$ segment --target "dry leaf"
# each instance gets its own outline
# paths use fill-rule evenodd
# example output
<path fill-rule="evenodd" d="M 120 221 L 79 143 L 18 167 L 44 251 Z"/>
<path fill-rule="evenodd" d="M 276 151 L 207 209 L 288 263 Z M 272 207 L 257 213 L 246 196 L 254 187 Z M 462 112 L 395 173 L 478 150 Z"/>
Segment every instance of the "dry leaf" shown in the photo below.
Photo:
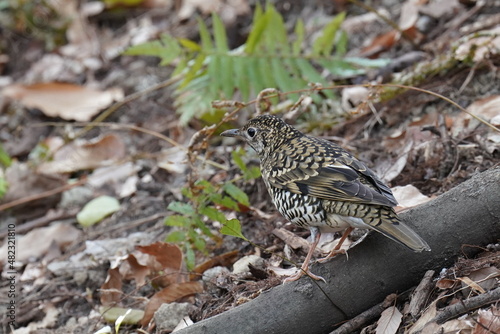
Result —
<path fill-rule="evenodd" d="M 39 109 L 46 115 L 50 117 L 60 117 L 67 120 L 85 121 L 89 121 L 101 110 L 105 108 L 115 101 L 121 100 L 124 94 L 121 88 L 113 88 L 103 91 L 101 91 L 72 84 L 51 82 L 28 85 L 23 85 L 15 84 L 5 87 L 2 93 L 5 96 L 19 101 L 26 107 Z"/>
<path fill-rule="evenodd" d="M 467 286 L 479 293 L 485 293 L 485 290 L 479 285 L 468 277 L 462 277 L 457 279 L 462 282 L 463 287 L 464 286 Z"/>
<path fill-rule="evenodd" d="M 494 55 L 498 55 L 500 52 L 500 26 L 490 30 L 485 30 L 477 32 L 469 36 L 478 36 L 476 37 L 472 37 L 459 45 L 455 52 L 455 57 L 459 60 L 464 60 L 470 57 L 473 50 L 473 62 L 478 63 L 483 61 L 489 58 Z"/>
<path fill-rule="evenodd" d="M 105 282 L 102 284 L 100 293 L 101 297 L 100 298 L 101 304 L 105 306 L 109 306 L 119 302 L 123 294 L 121 293 L 122 289 L 122 277 L 120 273 L 118 268 L 113 268 L 108 270 L 108 275 Z"/>
<path fill-rule="evenodd" d="M 444 278 L 443 279 L 439 279 L 436 283 L 436 287 L 443 290 L 452 288 L 457 282 L 457 280 L 456 280 Z"/>
<path fill-rule="evenodd" d="M 409 330 L 404 333 L 407 334 L 413 334 L 422 331 L 437 314 L 437 309 L 436 305 L 438 300 L 434 300 L 427 308 L 425 311 Z"/>
<path fill-rule="evenodd" d="M 176 301 L 182 298 L 203 292 L 203 285 L 199 282 L 186 282 L 184 283 L 179 283 L 173 284 L 156 293 L 150 300 L 146 306 L 145 311 L 144 317 L 141 321 L 141 326 L 147 326 L 156 311 L 163 303 L 168 303 Z"/>
<path fill-rule="evenodd" d="M 19 246 L 16 255 L 16 261 L 23 263 L 27 262 L 31 258 L 39 258 L 45 255 L 50 248 L 52 243 L 55 242 L 59 248 L 63 249 L 77 241 L 81 237 L 82 232 L 71 225 L 63 223 L 55 223 L 49 226 L 33 229 L 25 235 L 18 237 L 17 242 Z M 7 243 L 5 243 L 0 250 L 1 254 L 7 254 Z"/>
<path fill-rule="evenodd" d="M 136 246 L 136 249 L 141 253 L 150 255 L 147 265 L 156 276 L 153 279 L 153 283 L 160 287 L 166 287 L 171 284 L 183 282 L 187 281 L 187 275 L 183 273 L 183 269 L 182 252 L 177 245 L 161 242 L 157 242 L 150 245 L 144 246 Z M 141 260 L 139 258 L 139 263 L 143 264 Z"/>
<path fill-rule="evenodd" d="M 121 263 L 119 267 L 119 271 L 122 277 L 127 280 L 134 279 L 138 287 L 143 286 L 146 282 L 146 278 L 151 272 L 150 268 L 146 266 L 140 264 L 137 259 L 133 254 L 129 254 L 126 260 Z"/>
<path fill-rule="evenodd" d="M 21 163 L 14 163 L 5 171 L 5 178 L 9 185 L 6 195 L 1 199 L 0 203 L 6 203 L 54 189 L 66 185 L 66 178 L 62 176 L 37 173 L 27 164 Z M 32 210 L 38 206 L 46 205 L 49 207 L 54 207 L 60 200 L 61 194 L 57 194 L 52 196 L 29 202 L 23 205 L 15 207 L 18 209 L 22 209 L 28 206 Z"/>
<path fill-rule="evenodd" d="M 239 250 L 234 250 L 211 258 L 195 267 L 192 271 L 192 274 L 190 275 L 190 279 L 193 280 L 198 277 L 204 272 L 209 269 L 217 266 L 230 267 L 236 260 L 239 254 Z"/>
<path fill-rule="evenodd" d="M 377 325 L 376 334 L 395 334 L 401 324 L 402 316 L 401 312 L 395 307 L 391 306 L 383 311 Z"/>
<path fill-rule="evenodd" d="M 500 311 L 497 307 L 493 306 L 489 310 L 480 309 L 478 312 L 478 316 L 477 323 L 474 329 L 474 334 L 483 334 L 500 333 Z"/>
<path fill-rule="evenodd" d="M 99 167 L 111 165 L 124 158 L 125 154 L 125 145 L 120 137 L 114 134 L 109 134 L 103 137 L 89 141 L 82 141 L 84 140 L 75 141 L 61 148 L 54 153 L 52 161 L 43 163 L 36 169 L 41 173 L 47 174 L 60 173 L 69 173 L 81 170 L 92 169 Z"/>
<path fill-rule="evenodd" d="M 399 203 L 398 207 L 403 208 L 408 208 L 416 206 L 424 203 L 432 199 L 422 194 L 417 188 L 412 185 L 407 185 L 405 186 L 397 186 L 391 189 L 395 198 Z"/>

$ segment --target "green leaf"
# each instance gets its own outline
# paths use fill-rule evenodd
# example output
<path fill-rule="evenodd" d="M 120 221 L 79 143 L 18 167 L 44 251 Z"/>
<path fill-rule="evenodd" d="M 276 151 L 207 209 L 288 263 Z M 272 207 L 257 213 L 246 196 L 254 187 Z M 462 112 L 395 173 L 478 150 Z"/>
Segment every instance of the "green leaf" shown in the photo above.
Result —
<path fill-rule="evenodd" d="M 77 220 L 79 224 L 85 227 L 89 227 L 102 220 L 106 217 L 120 209 L 120 205 L 118 200 L 112 197 L 108 196 L 101 196 L 92 200 L 86 204 L 83 208 L 77 215 Z"/>
<path fill-rule="evenodd" d="M 233 61 L 235 80 L 235 84 L 241 94 L 242 100 L 245 101 L 249 99 L 250 93 L 250 79 L 248 73 L 248 58 L 243 56 L 233 56 Z"/>
<path fill-rule="evenodd" d="M 206 235 L 212 238 L 213 234 L 210 230 L 200 218 L 201 217 L 197 216 L 192 218 L 194 222 L 196 227 L 197 227 Z"/>
<path fill-rule="evenodd" d="M 246 170 L 244 174 L 244 176 L 246 180 L 255 179 L 261 176 L 261 172 L 259 167 L 255 166 L 252 166 L 252 167 Z"/>
<path fill-rule="evenodd" d="M 295 89 L 300 88 L 293 85 L 293 80 L 289 73 L 285 67 L 284 62 L 277 58 L 272 58 L 271 60 L 272 70 L 272 74 L 276 80 L 277 86 L 280 90 L 287 92 L 291 91 Z M 296 98 L 296 94 L 294 94 L 295 97 L 291 97 L 291 95 L 288 95 L 288 98 Z"/>
<path fill-rule="evenodd" d="M 271 63 L 270 58 L 266 57 L 263 57 L 258 59 L 258 70 L 263 81 L 263 86 L 264 88 L 275 87 L 277 86 L 271 65 Z"/>
<path fill-rule="evenodd" d="M 231 154 L 233 161 L 242 171 L 246 170 L 247 168 L 246 164 L 243 161 L 242 156 L 243 152 L 244 152 L 242 148 L 239 148 L 239 149 L 232 151 Z"/>
<path fill-rule="evenodd" d="M 376 68 L 381 67 L 388 65 L 391 61 L 390 59 L 378 58 L 380 59 L 373 59 L 354 57 L 349 57 L 342 59 L 345 61 L 351 64 L 357 65 L 359 66 Z"/>
<path fill-rule="evenodd" d="M 222 223 L 226 221 L 227 220 L 224 214 L 220 211 L 213 207 L 204 207 L 200 209 L 200 213 L 207 216 L 207 217 L 213 221 L 217 221 Z"/>
<path fill-rule="evenodd" d="M 183 38 L 179 38 L 179 42 L 182 46 L 190 51 L 194 52 L 198 52 L 202 51 L 202 47 L 197 43 L 188 39 Z"/>
<path fill-rule="evenodd" d="M 203 66 L 204 61 L 205 59 L 205 55 L 201 53 L 195 58 L 195 60 L 194 61 L 185 75 L 184 79 L 180 85 L 179 88 L 181 89 L 187 86 L 192 80 L 200 75 L 199 71 Z"/>
<path fill-rule="evenodd" d="M 7 181 L 4 177 L 0 177 L 0 198 L 3 197 L 6 193 L 9 187 L 9 185 Z"/>
<path fill-rule="evenodd" d="M 194 244 L 195 248 L 199 250 L 199 251 L 206 252 L 206 243 L 204 239 L 202 237 L 198 236 L 193 240 L 193 246 Z"/>
<path fill-rule="evenodd" d="M 221 55 L 221 72 L 218 76 L 218 80 L 222 83 L 220 85 L 224 95 L 224 98 L 229 99 L 233 96 L 235 87 L 234 75 L 233 64 L 233 57 L 231 56 Z"/>
<path fill-rule="evenodd" d="M 173 215 L 166 217 L 164 223 L 168 226 L 177 226 L 186 227 L 191 225 L 191 218 L 189 217 L 178 215 Z"/>
<path fill-rule="evenodd" d="M 204 50 L 210 51 L 214 49 L 211 36 L 206 25 L 203 20 L 199 17 L 197 17 L 198 24 L 200 37 L 202 46 Z"/>
<path fill-rule="evenodd" d="M 295 40 L 292 45 L 292 54 L 295 56 L 299 56 L 301 52 L 302 48 L 302 44 L 304 40 L 305 34 L 305 27 L 303 21 L 299 18 L 296 23 L 294 31 L 295 35 Z"/>
<path fill-rule="evenodd" d="M 253 21 L 253 26 L 245 44 L 245 53 L 249 55 L 253 54 L 255 52 L 257 45 L 262 41 L 263 34 L 267 27 L 269 22 L 269 15 L 262 15 L 262 9 L 259 4 L 258 8 L 256 8 Z"/>
<path fill-rule="evenodd" d="M 249 199 L 246 193 L 239 188 L 237 186 L 230 182 L 226 182 L 223 187 L 223 190 L 227 193 L 238 202 L 246 206 L 249 206 Z"/>
<path fill-rule="evenodd" d="M 12 162 L 11 158 L 8 153 L 4 150 L 3 145 L 0 144 L 0 164 L 4 166 L 4 167 L 8 167 L 10 166 Z"/>
<path fill-rule="evenodd" d="M 313 43 L 313 55 L 318 56 L 322 55 L 327 56 L 331 55 L 334 46 L 336 41 L 336 35 L 337 31 L 344 19 L 346 14 L 345 12 L 340 13 L 331 21 L 323 28 L 322 33 Z"/>
<path fill-rule="evenodd" d="M 186 266 L 188 270 L 189 271 L 193 270 L 193 269 L 195 266 L 195 255 L 194 251 L 191 247 L 190 245 L 186 245 L 185 252 L 185 258 Z"/>
<path fill-rule="evenodd" d="M 165 240 L 167 242 L 178 243 L 187 241 L 186 240 L 186 232 L 178 230 L 179 231 L 174 231 L 168 234 Z"/>
<path fill-rule="evenodd" d="M 223 23 L 219 16 L 214 12 L 212 15 L 212 19 L 214 32 L 214 35 L 216 50 L 222 53 L 225 53 L 229 51 L 229 50 L 226 31 Z"/>
<path fill-rule="evenodd" d="M 239 220 L 237 219 L 231 219 L 224 223 L 222 228 L 220 229 L 220 233 L 231 236 L 237 237 L 242 239 L 246 241 L 248 241 L 248 239 L 242 234 L 241 229 L 241 224 Z"/>
<path fill-rule="evenodd" d="M 172 202 L 168 205 L 167 209 L 181 214 L 188 215 L 193 215 L 195 212 L 194 208 L 189 204 L 184 203 L 175 201 L 173 202 Z"/>

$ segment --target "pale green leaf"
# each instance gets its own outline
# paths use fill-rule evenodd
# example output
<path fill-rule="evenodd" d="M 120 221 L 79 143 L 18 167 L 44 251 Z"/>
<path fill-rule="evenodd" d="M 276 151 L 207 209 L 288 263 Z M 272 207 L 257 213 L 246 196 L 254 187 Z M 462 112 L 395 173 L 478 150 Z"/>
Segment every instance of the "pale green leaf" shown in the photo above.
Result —
<path fill-rule="evenodd" d="M 284 65 L 283 61 L 277 58 L 272 58 L 271 60 L 272 70 L 272 74 L 276 81 L 278 88 L 283 91 L 289 92 L 299 87 L 294 86 L 292 80 L 293 80 Z M 288 97 L 290 98 L 290 94 Z"/>
<path fill-rule="evenodd" d="M 336 35 L 337 31 L 344 19 L 346 14 L 343 12 L 335 16 L 335 18 L 331 21 L 323 28 L 322 33 L 313 43 L 313 55 L 318 56 L 322 55 L 327 56 L 331 55 L 334 46 L 336 41 Z"/>
<path fill-rule="evenodd" d="M 207 216 L 207 217 L 213 221 L 224 222 L 226 221 L 226 218 L 224 214 L 219 210 L 213 207 L 204 207 L 200 209 L 200 213 Z"/>
<path fill-rule="evenodd" d="M 103 317 L 106 322 L 112 323 L 116 322 L 118 318 L 124 316 L 128 311 L 128 314 L 123 318 L 121 322 L 122 324 L 135 325 L 139 324 L 140 321 L 144 315 L 144 310 L 122 308 L 118 307 L 111 307 L 99 306 L 99 312 Z"/>
<path fill-rule="evenodd" d="M 187 244 L 185 251 L 185 258 L 186 266 L 189 271 L 193 269 L 195 266 L 195 254 L 193 249 L 188 245 Z"/>
<path fill-rule="evenodd" d="M 181 45 L 188 50 L 193 52 L 197 52 L 202 51 L 202 47 L 197 43 L 188 39 L 183 38 L 179 38 L 179 40 L 178 40 Z"/>
<path fill-rule="evenodd" d="M 200 75 L 200 70 L 202 69 L 204 62 L 205 58 L 205 54 L 199 53 L 198 55 L 192 63 L 184 77 L 184 79 L 181 84 L 180 83 L 179 89 L 185 88 L 192 80 Z"/>
<path fill-rule="evenodd" d="M 175 201 L 173 202 L 172 202 L 168 205 L 167 209 L 184 215 L 191 215 L 195 213 L 195 211 L 193 207 L 189 204 Z"/>
<path fill-rule="evenodd" d="M 219 16 L 213 12 L 212 17 L 214 35 L 216 50 L 223 53 L 228 52 L 229 50 L 226 31 L 223 23 Z"/>
<path fill-rule="evenodd" d="M 234 77 L 233 58 L 232 56 L 226 56 L 224 55 L 220 57 L 221 59 L 221 73 L 219 73 L 218 79 L 221 83 L 221 88 L 225 99 L 230 99 L 233 95 L 235 87 Z"/>
<path fill-rule="evenodd" d="M 180 231 L 180 230 L 178 231 L 174 231 L 168 234 L 166 238 L 165 239 L 166 242 L 177 243 L 186 241 L 186 234 L 184 231 Z"/>
<path fill-rule="evenodd" d="M 185 227 L 190 225 L 191 223 L 191 218 L 186 216 L 176 215 L 172 215 L 165 218 L 165 224 L 169 226 L 178 226 Z"/>
<path fill-rule="evenodd" d="M 255 51 L 257 46 L 261 41 L 263 37 L 264 32 L 268 26 L 269 20 L 269 16 L 261 13 L 259 15 L 256 9 L 254 17 L 253 25 L 249 35 L 245 44 L 245 53 L 249 55 L 253 54 Z"/>
<path fill-rule="evenodd" d="M 226 182 L 223 187 L 223 190 L 238 202 L 246 206 L 250 206 L 249 199 L 247 195 L 247 194 L 231 182 Z"/>
<path fill-rule="evenodd" d="M 391 59 L 387 59 L 381 58 L 377 59 L 373 59 L 354 57 L 348 57 L 343 60 L 347 62 L 359 66 L 376 68 L 381 67 L 388 65 L 391 61 Z"/>
<path fill-rule="evenodd" d="M 273 74 L 273 71 L 270 58 L 266 57 L 263 57 L 258 59 L 258 70 L 263 81 L 263 86 L 264 88 L 275 87 L 277 86 L 275 78 Z"/>
<path fill-rule="evenodd" d="M 242 100 L 245 101 L 249 99 L 250 93 L 250 78 L 248 74 L 248 61 L 249 63 L 248 57 L 240 56 L 235 56 L 233 59 L 233 65 L 235 80 L 235 84 L 241 94 Z"/>
<path fill-rule="evenodd" d="M 86 204 L 83 208 L 77 215 L 77 220 L 80 225 L 87 227 L 91 226 L 120 209 L 120 205 L 118 200 L 112 197 L 108 196 L 101 196 L 92 200 Z"/>
<path fill-rule="evenodd" d="M 296 56 L 299 56 L 301 52 L 302 48 L 302 44 L 304 40 L 305 36 L 305 27 L 303 21 L 299 18 L 296 23 L 294 31 L 295 35 L 295 40 L 292 45 L 292 54 Z"/>
<path fill-rule="evenodd" d="M 224 223 L 222 228 L 220 229 L 220 233 L 231 236 L 237 237 L 242 239 L 246 241 L 248 241 L 248 239 L 242 234 L 241 229 L 241 224 L 239 220 L 237 219 L 231 219 Z"/>
<path fill-rule="evenodd" d="M 201 44 L 204 50 L 209 51 L 213 50 L 213 45 L 212 41 L 211 36 L 206 25 L 203 20 L 199 17 L 197 18 L 198 24 L 201 43 Z"/>

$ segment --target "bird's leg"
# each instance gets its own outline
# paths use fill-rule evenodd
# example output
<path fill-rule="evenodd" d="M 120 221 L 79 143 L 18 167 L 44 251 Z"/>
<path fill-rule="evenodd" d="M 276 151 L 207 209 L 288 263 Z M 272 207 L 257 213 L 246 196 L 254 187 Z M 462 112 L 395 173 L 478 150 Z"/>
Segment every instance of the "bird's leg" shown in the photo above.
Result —
<path fill-rule="evenodd" d="M 344 232 L 342 236 L 334 249 L 331 250 L 329 254 L 325 257 L 321 259 L 316 260 L 320 263 L 324 263 L 326 262 L 332 257 L 338 254 L 344 254 L 347 252 L 344 250 L 340 250 L 341 247 L 346 238 L 347 238 L 354 228 L 352 227 L 348 227 Z"/>
<path fill-rule="evenodd" d="M 314 274 L 309 271 L 309 264 L 312 256 L 320 239 L 321 234 L 318 227 L 310 227 L 311 235 L 313 241 L 306 257 L 299 271 L 295 274 L 285 279 L 284 282 L 285 283 L 297 280 L 302 276 L 306 275 L 316 280 L 321 280 L 326 283 L 325 279 L 322 277 Z"/>

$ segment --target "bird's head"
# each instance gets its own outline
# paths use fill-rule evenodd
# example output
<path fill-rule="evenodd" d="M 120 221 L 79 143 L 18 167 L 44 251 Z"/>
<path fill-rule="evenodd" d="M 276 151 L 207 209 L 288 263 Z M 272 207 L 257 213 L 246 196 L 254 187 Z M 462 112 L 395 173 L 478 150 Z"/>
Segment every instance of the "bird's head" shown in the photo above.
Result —
<path fill-rule="evenodd" d="M 296 137 L 304 135 L 301 132 L 292 127 L 276 116 L 268 115 L 262 115 L 248 121 L 242 128 L 228 130 L 221 133 L 221 136 L 232 137 L 238 137 L 243 139 L 262 157 L 272 152 L 286 142 Z"/>

